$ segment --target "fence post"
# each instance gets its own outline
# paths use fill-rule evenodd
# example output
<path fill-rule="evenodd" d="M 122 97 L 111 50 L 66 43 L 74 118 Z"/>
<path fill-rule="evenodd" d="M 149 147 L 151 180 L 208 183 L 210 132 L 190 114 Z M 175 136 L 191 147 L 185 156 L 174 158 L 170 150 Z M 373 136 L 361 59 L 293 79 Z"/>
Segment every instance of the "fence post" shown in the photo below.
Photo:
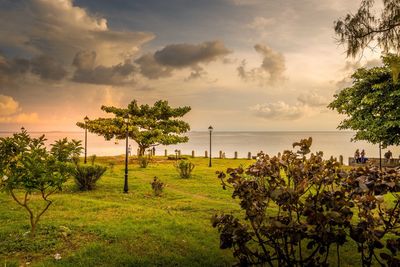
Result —
<path fill-rule="evenodd" d="M 238 157 L 238 152 L 236 150 L 234 153 L 234 159 L 237 159 Z"/>
<path fill-rule="evenodd" d="M 219 158 L 222 159 L 222 151 L 219 151 Z"/>
<path fill-rule="evenodd" d="M 205 150 L 205 158 L 208 158 L 208 152 L 209 151 Z"/>
<path fill-rule="evenodd" d="M 166 148 L 164 152 L 166 152 L 164 154 L 166 158 L 168 156 L 167 151 L 167 150 Z"/>
<path fill-rule="evenodd" d="M 248 152 L 248 159 L 251 159 L 251 152 Z"/>
<path fill-rule="evenodd" d="M 343 165 L 343 157 L 341 154 L 339 157 L 339 164 L 342 165 Z"/>
<path fill-rule="evenodd" d="M 192 150 L 192 158 L 196 157 L 195 156 L 195 152 L 196 151 Z"/>

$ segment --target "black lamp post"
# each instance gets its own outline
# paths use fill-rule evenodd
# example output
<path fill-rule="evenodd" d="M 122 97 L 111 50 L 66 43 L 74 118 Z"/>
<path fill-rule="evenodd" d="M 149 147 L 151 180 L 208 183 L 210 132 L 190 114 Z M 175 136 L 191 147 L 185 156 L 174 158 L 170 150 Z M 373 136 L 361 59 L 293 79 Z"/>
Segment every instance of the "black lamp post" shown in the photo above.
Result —
<path fill-rule="evenodd" d="M 124 120 L 126 128 L 126 147 L 125 164 L 125 169 L 124 186 L 124 193 L 128 193 L 128 142 L 129 136 L 128 125 L 129 119 L 128 115 L 124 117 Z"/>
<path fill-rule="evenodd" d="M 209 155 L 210 153 L 209 158 L 209 167 L 212 167 L 212 162 L 211 160 L 212 156 L 211 152 L 212 154 L 212 135 L 213 127 L 211 126 L 208 127 L 209 132 L 210 144 Z"/>
<path fill-rule="evenodd" d="M 88 163 L 87 162 L 87 123 L 89 120 L 89 119 L 86 115 L 84 119 L 85 125 L 85 143 L 84 158 L 84 164 Z"/>

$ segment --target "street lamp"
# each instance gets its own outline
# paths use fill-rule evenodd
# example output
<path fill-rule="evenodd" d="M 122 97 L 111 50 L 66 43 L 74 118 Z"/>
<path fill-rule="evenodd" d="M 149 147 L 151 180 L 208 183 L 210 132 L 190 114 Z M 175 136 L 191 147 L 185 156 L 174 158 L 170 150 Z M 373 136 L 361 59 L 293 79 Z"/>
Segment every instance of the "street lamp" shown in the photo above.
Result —
<path fill-rule="evenodd" d="M 85 127 L 85 143 L 84 158 L 84 164 L 88 163 L 87 162 L 87 123 L 89 120 L 89 119 L 86 115 L 84 119 Z"/>
<path fill-rule="evenodd" d="M 212 144 L 211 140 L 212 136 L 213 127 L 211 126 L 208 127 L 209 133 L 210 142 L 210 146 L 209 153 L 210 151 L 209 155 L 210 153 L 209 158 L 209 167 L 213 166 L 212 165 L 211 159 L 212 157 L 212 153 L 211 155 L 212 149 L 211 151 L 212 147 L 211 144 Z"/>
<path fill-rule="evenodd" d="M 128 127 L 129 117 L 127 114 L 124 118 L 124 120 L 126 128 L 126 147 L 125 164 L 125 169 L 124 186 L 124 193 L 128 193 L 128 144 L 129 134 Z"/>

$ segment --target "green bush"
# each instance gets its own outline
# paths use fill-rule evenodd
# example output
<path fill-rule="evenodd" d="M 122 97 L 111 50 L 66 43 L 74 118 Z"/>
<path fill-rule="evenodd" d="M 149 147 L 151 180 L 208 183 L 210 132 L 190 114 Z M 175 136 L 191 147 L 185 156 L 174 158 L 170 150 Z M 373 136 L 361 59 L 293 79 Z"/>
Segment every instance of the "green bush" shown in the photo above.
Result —
<path fill-rule="evenodd" d="M 175 164 L 175 166 L 181 178 L 182 178 L 186 179 L 191 177 L 191 174 L 195 166 L 194 164 L 189 161 L 185 160 L 181 160 Z"/>
<path fill-rule="evenodd" d="M 108 168 L 100 165 L 77 165 L 75 175 L 75 180 L 76 184 L 81 191 L 89 191 L 94 189 L 97 181 L 98 181 L 107 169 Z"/>
<path fill-rule="evenodd" d="M 148 164 L 149 164 L 150 160 L 148 157 L 144 156 L 139 156 L 138 159 L 139 164 L 140 168 L 147 168 Z"/>
<path fill-rule="evenodd" d="M 284 151 L 281 155 L 273 157 L 260 153 L 257 162 L 247 168 L 227 169 L 227 174 L 220 172 L 218 174 L 224 188 L 232 187 L 232 198 L 238 198 L 244 214 L 236 217 L 230 213 L 214 215 L 212 223 L 220 233 L 220 249 L 232 249 L 239 266 L 331 266 L 333 257 L 339 267 L 341 262 L 340 253 L 343 245 L 350 242 L 355 245 L 354 256 L 359 258 L 361 266 L 400 266 L 400 259 L 398 255 L 400 248 L 400 170 L 389 169 L 381 171 L 375 167 L 371 168 L 367 167 L 349 170 L 342 169 L 336 159 L 324 160 L 322 151 L 309 155 L 312 138 L 292 144 L 299 147 L 298 152 Z"/>
<path fill-rule="evenodd" d="M 162 193 L 164 187 L 165 187 L 164 183 L 159 180 L 158 177 L 155 176 L 152 182 L 151 181 L 151 186 L 153 190 L 155 196 L 160 196 Z"/>

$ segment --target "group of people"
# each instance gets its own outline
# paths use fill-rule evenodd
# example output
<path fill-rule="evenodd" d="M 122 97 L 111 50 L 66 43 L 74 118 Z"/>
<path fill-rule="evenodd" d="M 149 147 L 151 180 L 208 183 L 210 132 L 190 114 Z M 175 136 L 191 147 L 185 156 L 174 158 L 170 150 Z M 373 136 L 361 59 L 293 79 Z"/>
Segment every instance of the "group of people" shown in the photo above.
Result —
<path fill-rule="evenodd" d="M 367 159 L 368 160 L 365 156 L 366 154 L 364 149 L 363 148 L 361 152 L 360 152 L 358 148 L 355 152 L 354 157 L 356 163 L 366 163 Z"/>

